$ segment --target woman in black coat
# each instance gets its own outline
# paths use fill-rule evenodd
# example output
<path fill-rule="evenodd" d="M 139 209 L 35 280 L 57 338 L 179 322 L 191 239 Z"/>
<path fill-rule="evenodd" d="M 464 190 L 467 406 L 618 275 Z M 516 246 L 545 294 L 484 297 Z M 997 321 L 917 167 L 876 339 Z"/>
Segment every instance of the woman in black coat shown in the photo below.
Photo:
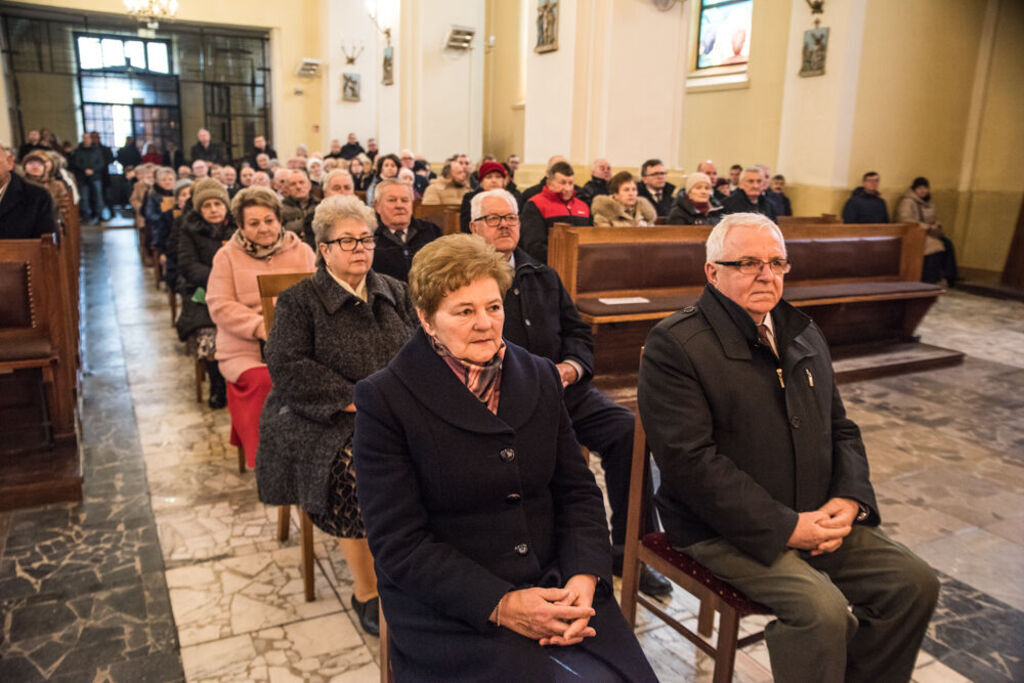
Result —
<path fill-rule="evenodd" d="M 356 382 L 385 366 L 408 339 L 417 323 L 404 283 L 373 271 L 375 217 L 373 211 L 355 197 L 335 195 L 324 200 L 315 211 L 313 225 L 320 265 L 314 275 L 282 293 L 276 305 L 276 317 L 264 351 L 273 386 L 262 409 L 256 474 L 260 500 L 272 505 L 299 504 L 319 528 L 337 538 L 353 576 L 352 606 L 366 632 L 378 634 L 379 603 L 373 565 L 356 496 L 351 450 L 355 408 L 353 399 Z"/>
<path fill-rule="evenodd" d="M 212 179 L 205 179 L 194 183 L 191 205 L 179 219 L 181 224 L 176 231 L 177 245 L 177 290 L 182 296 L 182 310 L 175 324 L 180 340 L 186 342 L 186 353 L 195 356 L 204 363 L 210 383 L 208 404 L 211 408 L 220 409 L 226 405 L 226 384 L 215 359 L 216 328 L 210 316 L 205 300 L 207 284 L 215 254 L 236 229 L 228 207 L 229 203 L 227 193 L 219 182 Z"/>
<path fill-rule="evenodd" d="M 415 256 L 409 288 L 422 328 L 385 369 L 357 384 L 355 450 L 358 490 L 370 545 L 375 557 L 382 606 L 389 625 L 392 663 L 397 681 L 471 680 L 557 681 L 569 668 L 589 681 L 656 679 L 612 595 L 610 544 L 601 494 L 581 455 L 562 398 L 562 385 L 554 364 L 502 340 L 503 296 L 513 277 L 507 261 L 478 237 L 460 234 L 434 240 Z"/>
<path fill-rule="evenodd" d="M 686 177 L 685 191 L 678 193 L 667 218 L 667 224 L 674 225 L 716 225 L 724 215 L 723 209 L 714 196 L 710 177 L 700 172 L 693 172 Z"/>

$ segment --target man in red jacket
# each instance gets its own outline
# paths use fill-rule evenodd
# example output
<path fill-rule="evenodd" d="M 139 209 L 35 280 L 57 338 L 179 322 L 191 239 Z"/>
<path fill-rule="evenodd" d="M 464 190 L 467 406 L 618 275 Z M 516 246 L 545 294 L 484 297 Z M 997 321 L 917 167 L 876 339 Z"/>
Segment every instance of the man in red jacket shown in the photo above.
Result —
<path fill-rule="evenodd" d="M 563 161 L 552 164 L 544 187 L 540 193 L 531 197 L 522 210 L 521 219 L 521 246 L 530 255 L 542 263 L 547 263 L 548 232 L 555 223 L 565 223 L 582 226 L 592 225 L 589 206 L 576 196 L 573 167 L 568 163 Z"/>

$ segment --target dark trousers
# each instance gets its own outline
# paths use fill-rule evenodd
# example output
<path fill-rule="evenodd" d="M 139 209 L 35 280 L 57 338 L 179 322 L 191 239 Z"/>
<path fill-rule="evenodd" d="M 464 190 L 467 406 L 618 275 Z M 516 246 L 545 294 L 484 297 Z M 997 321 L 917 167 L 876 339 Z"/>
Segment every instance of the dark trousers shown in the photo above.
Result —
<path fill-rule="evenodd" d="M 951 286 L 958 280 L 958 268 L 953 244 L 947 237 L 943 236 L 936 237 L 944 244 L 945 250 L 925 256 L 922 271 L 922 282 L 936 283 L 945 278 Z"/>
<path fill-rule="evenodd" d="M 795 550 L 787 550 L 769 566 L 765 566 L 720 537 L 679 549 L 751 598 L 771 608 L 777 618 L 766 627 L 766 641 L 775 680 L 788 682 L 862 682 L 880 683 L 910 680 L 922 640 L 937 600 L 939 584 L 933 570 L 906 547 L 889 539 L 875 528 L 856 525 L 837 551 L 813 557 Z"/>
<path fill-rule="evenodd" d="M 619 549 L 625 542 L 634 429 L 634 415 L 627 409 L 615 403 L 591 385 L 578 386 L 567 389 L 565 401 L 577 439 L 583 446 L 598 453 L 605 473 L 606 488 L 612 512 L 611 519 L 612 545 Z M 658 527 L 655 507 L 650 505 L 642 533 L 656 531 Z"/>
<path fill-rule="evenodd" d="M 80 208 L 83 220 L 88 220 L 92 219 L 101 220 L 104 207 L 102 183 L 102 178 L 95 174 L 84 178 L 79 187 L 80 195 Z"/>

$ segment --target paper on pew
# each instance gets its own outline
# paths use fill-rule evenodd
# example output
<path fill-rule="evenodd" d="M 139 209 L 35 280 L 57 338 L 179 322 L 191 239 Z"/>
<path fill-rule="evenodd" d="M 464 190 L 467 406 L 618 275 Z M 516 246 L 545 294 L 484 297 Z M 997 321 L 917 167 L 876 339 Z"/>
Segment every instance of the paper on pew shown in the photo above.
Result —
<path fill-rule="evenodd" d="M 625 297 L 603 298 L 599 298 L 598 301 L 603 304 L 610 305 L 647 304 L 645 303 L 650 303 L 650 300 L 644 297 L 640 297 Z"/>

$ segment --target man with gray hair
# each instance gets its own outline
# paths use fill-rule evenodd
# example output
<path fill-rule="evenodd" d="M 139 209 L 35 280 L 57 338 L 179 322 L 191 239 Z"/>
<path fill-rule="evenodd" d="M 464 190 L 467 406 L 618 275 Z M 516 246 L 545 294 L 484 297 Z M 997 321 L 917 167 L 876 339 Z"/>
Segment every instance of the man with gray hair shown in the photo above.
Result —
<path fill-rule="evenodd" d="M 744 213 L 753 213 L 762 214 L 772 221 L 776 218 L 774 208 L 763 195 L 765 187 L 765 179 L 762 170 L 755 165 L 744 169 L 740 175 L 739 188 L 730 195 L 722 204 L 725 214 Z"/>
<path fill-rule="evenodd" d="M 589 325 L 582 321 L 574 304 L 556 272 L 518 247 L 520 222 L 515 198 L 505 189 L 493 189 L 476 194 L 471 201 L 471 230 L 508 258 L 514 270 L 514 279 L 504 299 L 505 316 L 503 338 L 555 363 L 564 387 L 564 400 L 578 441 L 601 456 L 612 514 L 612 548 L 615 574 L 621 575 L 625 538 L 634 427 L 634 416 L 630 411 L 616 404 L 590 384 L 593 373 L 593 340 Z M 671 592 L 671 584 L 657 572 L 648 569 L 641 575 L 641 590 L 653 597 Z M 651 518 L 645 521 L 645 531 L 656 531 L 657 520 L 651 507 Z"/>
<path fill-rule="evenodd" d="M 374 270 L 389 275 L 406 282 L 414 254 L 425 245 L 442 235 L 440 228 L 433 223 L 413 218 L 413 187 L 396 178 L 390 178 L 378 182 L 374 194 L 374 207 L 378 216 L 377 249 L 375 253 Z"/>
<path fill-rule="evenodd" d="M 6 143 L 0 142 L 0 239 L 35 239 L 47 233 L 56 232 L 53 202 L 49 192 L 43 187 L 27 182 L 12 171 L 14 164 L 14 157 Z"/>
<path fill-rule="evenodd" d="M 355 195 L 353 179 L 349 171 L 342 169 L 333 169 L 324 176 L 322 183 L 324 198 L 335 195 Z"/>
<path fill-rule="evenodd" d="M 660 322 L 648 335 L 639 373 L 638 402 L 649 445 L 662 475 L 656 501 L 671 545 L 770 610 L 776 618 L 766 627 L 766 639 L 775 681 L 908 681 L 937 598 L 938 580 L 927 564 L 878 530 L 880 517 L 860 430 L 847 416 L 836 385 L 828 345 L 814 321 L 782 299 L 784 275 L 790 270 L 784 239 L 776 224 L 761 214 L 737 213 L 724 218 L 707 239 L 705 271 L 708 283 L 699 300 Z"/>

